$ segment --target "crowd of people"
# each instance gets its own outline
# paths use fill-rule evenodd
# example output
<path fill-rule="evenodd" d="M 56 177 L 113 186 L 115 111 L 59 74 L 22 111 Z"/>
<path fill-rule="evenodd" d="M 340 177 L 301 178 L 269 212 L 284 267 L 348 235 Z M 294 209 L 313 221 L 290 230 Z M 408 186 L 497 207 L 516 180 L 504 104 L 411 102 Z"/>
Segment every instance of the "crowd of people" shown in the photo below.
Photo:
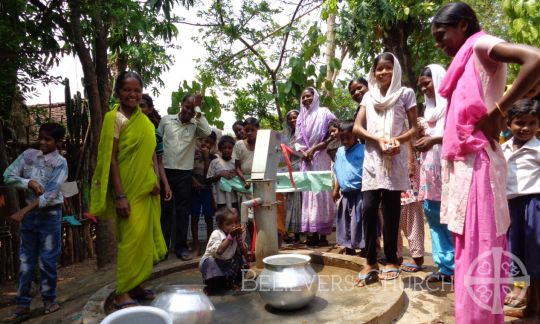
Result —
<path fill-rule="evenodd" d="M 340 120 L 321 104 L 317 90 L 310 86 L 301 93 L 299 110 L 289 109 L 281 135 L 282 143 L 298 152 L 288 166 L 294 171 L 332 171 L 332 191 L 285 193 L 279 198 L 285 203 L 278 209 L 276 234 L 282 241 L 299 243 L 303 235 L 308 246 L 326 246 L 334 227 L 340 252 L 367 259 L 355 282 L 361 288 L 378 281 L 399 279 L 401 271 L 416 272 L 424 269 L 424 216 L 429 226 L 432 254 L 437 270 L 424 279 L 429 282 L 454 282 L 456 323 L 503 323 L 502 304 L 519 307 L 508 313 L 520 317 L 540 314 L 540 141 L 538 135 L 540 120 L 540 51 L 533 47 L 506 42 L 481 31 L 475 12 L 465 3 L 457 2 L 444 5 L 433 18 L 431 30 L 437 46 L 453 59 L 447 70 L 435 62 L 418 71 L 417 87 L 424 97 L 424 109 L 418 109 L 415 90 L 402 86 L 402 68 L 398 58 L 388 51 L 377 56 L 366 78 L 352 79 L 347 88 L 358 107 L 353 120 Z M 199 220 L 203 214 L 207 229 L 206 246 L 199 269 L 209 290 L 238 289 L 243 270 L 253 261 L 254 225 L 253 215 L 239 213 L 241 203 L 252 198 L 250 176 L 260 121 L 253 117 L 233 123 L 234 137 L 210 126 L 201 110 L 202 96 L 194 93 L 183 98 L 179 114 L 159 117 L 151 97 L 143 93 L 144 83 L 135 72 L 124 72 L 117 77 L 114 90 L 118 103 L 105 115 L 98 151 L 98 162 L 91 184 L 91 214 L 116 220 L 118 248 L 115 306 L 122 309 L 156 297 L 153 292 L 140 286 L 151 274 L 153 265 L 167 258 L 169 251 L 184 261 L 200 255 Z M 59 186 L 66 179 L 67 165 L 54 146 L 63 138 L 63 127 L 48 123 L 40 128 L 40 150 L 28 149 L 4 172 L 5 183 L 27 190 L 27 206 L 11 218 L 21 223 L 21 266 L 15 318 L 29 313 L 29 289 L 33 269 L 39 257 L 42 276 L 42 294 L 46 313 L 59 309 L 55 299 L 56 261 L 59 251 L 59 231 L 62 197 Z M 481 296 L 485 308 L 478 304 L 478 296 L 467 290 L 466 276 L 494 276 L 475 266 L 478 258 L 488 255 L 481 262 L 504 276 L 529 277 L 528 285 L 515 281 L 513 292 Z M 517 63 L 521 66 L 511 87 L 506 87 L 506 63 Z M 509 251 L 517 258 L 509 261 L 520 271 L 512 271 L 495 263 L 508 257 L 499 251 Z M 404 260 L 402 235 L 408 240 L 410 260 Z M 500 137 L 501 131 L 511 132 L 511 138 Z M 193 242 L 190 248 L 187 233 L 191 229 Z"/>

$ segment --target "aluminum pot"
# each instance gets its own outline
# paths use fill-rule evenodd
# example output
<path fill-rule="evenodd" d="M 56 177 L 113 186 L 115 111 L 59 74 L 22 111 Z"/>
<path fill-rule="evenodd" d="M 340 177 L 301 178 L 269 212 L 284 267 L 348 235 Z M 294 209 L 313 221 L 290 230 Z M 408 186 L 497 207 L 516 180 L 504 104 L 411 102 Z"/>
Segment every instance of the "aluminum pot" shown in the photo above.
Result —
<path fill-rule="evenodd" d="M 160 308 L 168 312 L 172 319 L 174 324 L 185 324 L 194 323 L 203 324 L 212 322 L 215 308 L 209 298 L 204 294 L 201 286 L 195 285 L 172 285 L 164 288 L 162 292 L 158 294 L 151 304 L 152 306 Z"/>
<path fill-rule="evenodd" d="M 305 306 L 313 300 L 318 289 L 319 281 L 318 277 L 310 263 L 311 259 L 308 255 L 294 254 L 282 254 L 267 257 L 263 259 L 265 267 L 257 279 L 260 296 L 268 305 L 278 309 L 297 309 Z"/>

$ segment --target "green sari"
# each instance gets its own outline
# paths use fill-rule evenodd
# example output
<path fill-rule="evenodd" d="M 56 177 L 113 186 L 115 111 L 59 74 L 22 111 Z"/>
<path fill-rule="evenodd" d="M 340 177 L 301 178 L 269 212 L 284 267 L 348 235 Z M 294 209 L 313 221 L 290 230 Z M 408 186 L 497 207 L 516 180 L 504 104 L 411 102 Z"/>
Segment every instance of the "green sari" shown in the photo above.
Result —
<path fill-rule="evenodd" d="M 115 105 L 105 116 L 101 133 L 98 151 L 98 163 L 92 179 L 90 213 L 99 217 L 115 219 L 118 245 L 117 262 L 117 275 L 116 294 L 129 292 L 151 276 L 153 264 L 163 259 L 167 251 L 160 224 L 160 195 L 150 195 L 157 181 L 153 163 L 153 156 L 156 146 L 155 130 L 153 125 L 145 115 L 137 108 L 120 134 L 117 157 L 121 182 L 130 205 L 131 211 L 128 218 L 117 217 L 116 211 L 115 194 L 109 177 L 115 124 L 119 106 Z"/>

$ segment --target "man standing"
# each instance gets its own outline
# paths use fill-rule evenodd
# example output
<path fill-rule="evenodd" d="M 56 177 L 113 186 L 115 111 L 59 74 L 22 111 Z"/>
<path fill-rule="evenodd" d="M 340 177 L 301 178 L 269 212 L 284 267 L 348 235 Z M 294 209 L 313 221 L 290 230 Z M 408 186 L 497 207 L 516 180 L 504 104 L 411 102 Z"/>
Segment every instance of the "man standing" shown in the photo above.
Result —
<path fill-rule="evenodd" d="M 162 118 L 158 128 L 163 138 L 164 153 L 163 158 L 165 170 L 173 195 L 173 199 L 169 201 L 162 201 L 162 209 L 161 224 L 164 237 L 169 249 L 171 244 L 172 222 L 174 211 L 176 215 L 176 240 L 174 251 L 177 257 L 185 261 L 192 259 L 187 243 L 187 237 L 191 208 L 192 172 L 193 168 L 196 142 L 197 138 L 204 138 L 210 135 L 212 130 L 200 109 L 202 95 L 198 93 L 194 95 L 188 95 L 183 98 L 179 115 L 168 115 Z"/>

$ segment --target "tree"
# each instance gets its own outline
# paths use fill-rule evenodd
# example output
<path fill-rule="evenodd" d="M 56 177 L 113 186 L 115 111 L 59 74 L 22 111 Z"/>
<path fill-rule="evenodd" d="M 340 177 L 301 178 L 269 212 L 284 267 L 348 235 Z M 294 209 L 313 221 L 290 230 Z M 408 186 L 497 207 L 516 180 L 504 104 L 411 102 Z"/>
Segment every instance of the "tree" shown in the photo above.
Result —
<path fill-rule="evenodd" d="M 132 68 L 139 71 L 146 81 L 150 81 L 157 76 L 152 73 L 160 72 L 169 62 L 163 55 L 164 51 L 156 50 L 154 42 L 161 39 L 169 42 L 175 34 L 175 29 L 172 23 L 171 10 L 174 5 L 179 3 L 186 6 L 192 5 L 192 0 L 152 0 L 143 5 L 129 0 L 99 0 L 93 1 L 81 0 L 53 1 L 29 0 L 28 6 L 32 11 L 44 13 L 51 25 L 48 31 L 65 44 L 66 48 L 78 56 L 83 70 L 85 94 L 89 104 L 91 124 L 89 143 L 89 152 L 97 152 L 97 148 L 104 114 L 108 111 L 111 94 L 111 83 L 112 75 L 109 63 L 109 54 L 116 55 L 117 71 L 128 66 L 120 63 L 124 60 L 133 64 Z M 114 261 L 114 232 L 111 222 L 102 220 L 97 224 L 97 234 L 99 238 L 96 243 L 98 259 L 98 268 Z M 96 163 L 96 154 L 90 154 L 87 161 L 89 170 L 94 170 Z M 135 43 L 143 50 L 137 51 L 129 51 Z M 136 61 L 141 62 L 144 56 L 147 64 L 137 66 Z M 159 54 L 147 56 L 150 51 Z M 153 42 L 145 47 L 147 41 Z M 150 65 L 150 70 L 144 70 Z"/>
<path fill-rule="evenodd" d="M 216 83 L 225 88 L 230 94 L 243 95 L 252 95 L 251 100 L 235 100 L 233 105 L 247 107 L 256 102 L 257 105 L 263 104 L 264 110 L 273 111 L 261 116 L 271 118 L 275 113 L 276 119 L 270 123 L 283 123 L 283 103 L 279 84 L 283 84 L 285 64 L 298 47 L 301 33 L 298 28 L 301 19 L 320 7 L 322 2 L 300 0 L 295 3 L 259 1 L 244 0 L 239 8 L 234 8 L 232 3 L 215 0 L 209 9 L 199 13 L 205 24 L 195 24 L 201 27 L 201 35 L 198 40 L 206 49 L 210 57 L 199 67 L 200 71 L 216 71 Z M 277 15 L 285 15 L 284 10 L 280 5 L 286 6 L 291 9 L 287 23 L 279 25 L 275 22 Z M 271 97 L 269 101 L 263 94 L 253 95 L 253 90 L 266 91 Z M 240 79 L 248 79 L 250 84 L 244 87 L 238 84 Z"/>
<path fill-rule="evenodd" d="M 49 33 L 51 26 L 48 12 L 42 12 L 27 5 L 26 1 L 18 0 L 5 0 L 0 5 L 0 49 L 0 72 L 2 76 L 0 80 L 0 170 L 5 170 L 9 163 L 8 157 L 5 148 L 5 136 L 12 140 L 17 140 L 10 135 L 14 133 L 10 124 L 12 109 L 20 107 L 25 97 L 35 91 L 35 84 L 42 82 L 51 82 L 55 80 L 47 75 L 48 70 L 58 59 L 58 55 L 63 51 L 53 35 Z M 6 208 L 9 214 L 19 209 L 17 196 L 15 190 L 7 190 Z M 0 185 L 3 185 L 3 180 L 0 176 Z"/>

